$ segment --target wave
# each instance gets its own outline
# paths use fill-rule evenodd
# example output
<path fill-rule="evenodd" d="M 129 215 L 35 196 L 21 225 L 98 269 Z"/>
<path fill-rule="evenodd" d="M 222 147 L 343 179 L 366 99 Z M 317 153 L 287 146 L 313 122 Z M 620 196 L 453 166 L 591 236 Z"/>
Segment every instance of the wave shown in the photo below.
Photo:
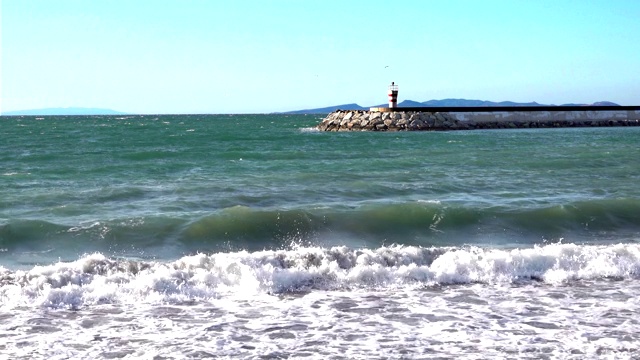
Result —
<path fill-rule="evenodd" d="M 109 258 L 99 253 L 84 256 L 75 261 L 35 267 L 25 271 L 13 271 L 0 267 L 0 303 L 5 307 L 32 305 L 51 307 L 79 307 L 88 305 L 118 303 L 203 301 L 227 297 L 293 293 L 329 290 L 335 291 L 452 285 L 473 283 L 506 285 L 534 281 L 554 286 L 582 280 L 607 279 L 637 279 L 640 275 L 640 244 L 593 245 L 552 244 L 512 250 L 474 247 L 435 247 L 393 246 L 374 249 L 354 249 L 344 246 L 327 248 L 317 247 L 301 247 L 289 250 L 200 254 L 184 257 L 172 262 L 159 262 Z"/>
<path fill-rule="evenodd" d="M 298 130 L 303 133 L 320 133 L 320 130 L 316 127 L 303 127 Z"/>
<path fill-rule="evenodd" d="M 86 252 L 106 251 L 108 247 L 129 246 L 140 248 L 171 243 L 184 251 L 255 250 L 280 248 L 292 242 L 313 245 L 359 244 L 371 248 L 393 243 L 418 246 L 476 244 L 530 244 L 563 239 L 574 242 L 623 241 L 636 239 L 640 233 L 640 200 L 632 199 L 594 200 L 541 208 L 471 207 L 437 202 L 417 201 L 393 204 L 385 203 L 370 203 L 352 207 L 340 206 L 310 207 L 299 209 L 256 209 L 244 206 L 235 206 L 197 218 L 161 216 L 145 216 L 121 219 L 97 220 L 80 224 L 66 225 L 40 220 L 10 220 L 0 225 L 0 247 L 9 252 L 20 247 L 38 248 L 44 246 L 55 248 L 73 246 Z"/>

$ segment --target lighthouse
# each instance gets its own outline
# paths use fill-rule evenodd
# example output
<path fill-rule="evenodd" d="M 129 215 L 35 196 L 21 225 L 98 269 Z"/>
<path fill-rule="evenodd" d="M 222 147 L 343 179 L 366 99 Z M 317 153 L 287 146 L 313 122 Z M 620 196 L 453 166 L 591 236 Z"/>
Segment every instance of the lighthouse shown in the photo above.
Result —
<path fill-rule="evenodd" d="M 398 86 L 393 82 L 392 82 L 388 89 L 389 109 L 397 108 L 397 106 Z"/>

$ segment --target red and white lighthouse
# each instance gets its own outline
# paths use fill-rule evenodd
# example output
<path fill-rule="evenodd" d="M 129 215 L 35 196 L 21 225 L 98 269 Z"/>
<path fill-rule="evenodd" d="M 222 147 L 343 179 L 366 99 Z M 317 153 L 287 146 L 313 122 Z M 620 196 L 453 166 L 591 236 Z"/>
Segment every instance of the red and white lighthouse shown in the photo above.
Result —
<path fill-rule="evenodd" d="M 392 82 L 388 89 L 389 108 L 396 108 L 397 106 L 398 86 L 393 82 Z"/>

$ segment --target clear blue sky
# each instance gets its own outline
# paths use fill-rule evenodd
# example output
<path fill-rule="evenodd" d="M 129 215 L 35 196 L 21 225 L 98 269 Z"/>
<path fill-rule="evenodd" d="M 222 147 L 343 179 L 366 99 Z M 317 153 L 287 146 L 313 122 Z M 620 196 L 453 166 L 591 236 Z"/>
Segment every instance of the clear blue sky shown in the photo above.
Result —
<path fill-rule="evenodd" d="M 1 0 L 1 112 L 54 107 L 96 107 L 134 113 L 265 113 L 352 103 L 368 106 L 386 102 L 386 86 L 393 80 L 400 86 L 399 100 L 425 101 L 430 99 L 459 98 L 499 101 L 537 102 L 551 104 L 611 101 L 624 105 L 640 105 L 640 0 L 498 0 L 395 1 L 313 0 Z"/>

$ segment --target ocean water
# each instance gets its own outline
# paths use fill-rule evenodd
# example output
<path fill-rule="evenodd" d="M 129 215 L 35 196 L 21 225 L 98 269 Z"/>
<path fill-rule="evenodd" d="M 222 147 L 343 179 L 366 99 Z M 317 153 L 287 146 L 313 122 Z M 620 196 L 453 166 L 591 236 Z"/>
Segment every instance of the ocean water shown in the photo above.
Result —
<path fill-rule="evenodd" d="M 115 358 L 158 359 L 208 358 L 458 358 L 479 359 L 512 358 L 640 358 L 640 128 L 600 128 L 384 133 L 363 132 L 325 133 L 313 130 L 321 117 L 298 115 L 146 115 L 142 116 L 0 117 L 0 358 L 22 359 Z"/>

